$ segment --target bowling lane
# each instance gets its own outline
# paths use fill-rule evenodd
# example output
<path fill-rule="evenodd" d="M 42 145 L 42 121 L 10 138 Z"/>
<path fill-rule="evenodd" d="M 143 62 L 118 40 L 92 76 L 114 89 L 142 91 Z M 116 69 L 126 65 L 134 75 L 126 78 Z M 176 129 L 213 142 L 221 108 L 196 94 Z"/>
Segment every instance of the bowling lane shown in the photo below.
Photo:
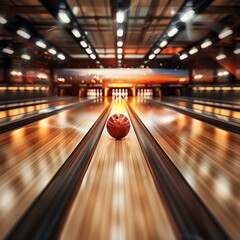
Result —
<path fill-rule="evenodd" d="M 167 104 L 178 106 L 182 109 L 188 109 L 192 110 L 201 114 L 205 114 L 212 117 L 223 120 L 228 121 L 235 122 L 239 124 L 240 124 L 240 106 L 238 105 L 233 105 L 224 103 L 218 104 L 214 102 L 207 101 L 193 100 L 192 101 L 188 100 L 179 100 L 175 98 L 165 98 L 161 100 L 162 103 Z"/>
<path fill-rule="evenodd" d="M 198 120 L 160 106 L 152 105 L 146 100 L 138 98 L 133 98 L 130 104 L 136 112 L 148 129 L 158 142 L 163 149 L 167 154 L 189 184 L 199 197 L 209 209 L 218 221 L 233 239 L 239 239 L 240 222 L 236 220 L 240 218 L 240 203 L 239 199 L 240 189 L 240 180 L 239 176 L 240 168 L 240 153 L 239 149 L 240 143 L 240 135 L 222 130 L 218 128 Z"/>
<path fill-rule="evenodd" d="M 66 106 L 73 105 L 78 103 L 81 101 L 77 98 L 69 98 L 65 99 L 62 99 L 58 101 L 45 103 L 29 105 L 24 107 L 17 107 L 12 109 L 0 111 L 0 126 L 2 126 L 9 123 L 10 122 L 15 121 L 46 112 L 49 111 L 65 107 Z"/>
<path fill-rule="evenodd" d="M 0 236 L 1 240 L 13 226 L 24 212 L 47 185 L 51 179 L 69 156 L 108 104 L 107 99 L 97 99 L 92 101 L 71 110 L 61 112 L 58 114 L 27 125 L 14 131 L 4 133 L 0 135 L 0 165 L 0 223 L 1 227 Z"/>
<path fill-rule="evenodd" d="M 41 104 L 46 103 L 62 100 L 65 100 L 73 98 L 74 97 L 43 97 L 45 98 L 27 99 L 19 100 L 1 101 L 0 104 L 0 110 L 4 110 L 12 108 L 16 108 L 25 106 Z"/>
<path fill-rule="evenodd" d="M 145 159 L 132 126 L 129 133 L 123 140 L 115 140 L 108 134 L 105 128 L 84 178 L 61 231 L 59 238 L 64 239 L 125 239 L 178 239 L 179 235 L 172 229 L 176 229 L 172 224 L 168 213 L 157 191 Z M 110 115 L 117 113 L 122 113 L 128 116 L 125 107 L 122 102 L 115 102 Z"/>

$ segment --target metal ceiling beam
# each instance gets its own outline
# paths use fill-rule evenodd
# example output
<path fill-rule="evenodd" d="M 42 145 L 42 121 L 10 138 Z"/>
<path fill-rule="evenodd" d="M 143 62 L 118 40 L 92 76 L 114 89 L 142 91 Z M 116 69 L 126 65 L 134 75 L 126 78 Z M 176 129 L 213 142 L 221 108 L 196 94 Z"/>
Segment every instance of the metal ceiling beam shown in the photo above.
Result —
<path fill-rule="evenodd" d="M 238 16 L 239 18 L 240 16 L 239 17 L 240 10 L 240 6 L 236 7 L 238 6 L 231 7 L 233 6 L 211 6 L 207 8 L 202 14 L 218 14 L 216 15 L 223 14 L 231 14 L 231 15 L 233 14 Z"/>
<path fill-rule="evenodd" d="M 85 41 L 90 45 L 93 52 L 97 59 L 91 60 L 95 62 L 100 60 L 96 51 L 94 47 L 85 33 L 85 32 L 77 20 L 77 19 L 73 13 L 66 0 L 51 0 L 53 1 L 45 0 L 39 0 L 43 5 L 52 15 L 55 19 L 59 20 L 58 15 L 59 10 L 64 9 L 64 10 L 68 15 L 71 21 L 70 23 L 66 24 L 62 24 L 62 25 L 66 32 L 68 32 L 70 36 L 74 39 L 74 41 L 78 43 L 80 48 L 83 48 L 85 52 L 85 50 L 80 44 L 80 40 L 84 40 Z M 79 29 L 81 33 L 81 37 L 80 39 L 75 37 L 72 33 L 71 31 L 73 28 L 77 28 Z"/>
<path fill-rule="evenodd" d="M 145 24 L 142 29 L 141 33 L 137 41 L 137 45 L 141 44 L 142 40 L 144 39 L 150 25 L 154 19 L 153 17 L 154 17 L 157 11 L 157 9 L 159 5 L 160 1 L 156 0 L 152 0 L 149 8 L 148 11 L 147 15 L 145 17 Z"/>
<path fill-rule="evenodd" d="M 5 13 L 6 11 L 6 17 L 11 17 L 15 15 L 24 14 L 48 14 L 48 12 L 43 6 L 39 5 L 40 6 L 3 6 L 4 10 Z"/>
<path fill-rule="evenodd" d="M 152 53 L 154 49 L 159 47 L 159 42 L 160 42 L 167 39 L 169 43 L 173 41 L 177 35 L 177 34 L 172 37 L 168 37 L 167 32 L 173 27 L 177 27 L 179 31 L 179 32 L 185 29 L 186 25 L 186 23 L 184 23 L 179 20 L 182 13 L 186 11 L 192 4 L 192 0 L 185 0 L 181 7 L 180 7 L 178 11 L 172 19 L 172 20 L 168 25 L 165 30 L 158 39 L 152 46 L 149 51 L 145 56 L 143 60 L 144 62 L 152 61 L 148 59 L 148 56 Z M 195 14 L 199 14 L 205 10 L 211 3 L 214 0 L 202 0 L 201 2 L 197 2 L 197 4 L 194 9 L 195 13 Z M 163 50 L 166 46 L 161 49 Z"/>

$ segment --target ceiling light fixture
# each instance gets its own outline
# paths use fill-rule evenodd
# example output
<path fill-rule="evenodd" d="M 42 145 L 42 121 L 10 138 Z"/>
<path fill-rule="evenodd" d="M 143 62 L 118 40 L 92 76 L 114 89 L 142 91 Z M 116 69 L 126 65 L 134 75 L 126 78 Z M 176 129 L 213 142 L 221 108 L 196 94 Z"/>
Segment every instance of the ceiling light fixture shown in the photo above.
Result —
<path fill-rule="evenodd" d="M 0 24 L 6 24 L 7 22 L 8 21 L 4 18 L 0 16 Z"/>
<path fill-rule="evenodd" d="M 194 10 L 190 10 L 184 14 L 180 19 L 182 22 L 187 22 L 195 13 L 195 11 Z"/>
<path fill-rule="evenodd" d="M 123 45 L 123 41 L 118 41 L 117 44 L 118 47 L 122 47 Z"/>
<path fill-rule="evenodd" d="M 164 47 L 169 43 L 165 40 L 164 40 L 158 45 L 162 48 Z"/>
<path fill-rule="evenodd" d="M 159 53 L 160 53 L 161 49 L 160 48 L 156 48 L 154 51 L 154 53 L 155 55 Z"/>
<path fill-rule="evenodd" d="M 123 35 L 123 29 L 118 29 L 117 31 L 117 35 L 118 37 L 122 37 Z"/>
<path fill-rule="evenodd" d="M 216 59 L 219 60 L 225 59 L 227 56 L 224 54 L 220 54 L 216 56 Z"/>
<path fill-rule="evenodd" d="M 123 49 L 122 48 L 118 48 L 117 51 L 117 53 L 121 54 L 123 51 Z"/>
<path fill-rule="evenodd" d="M 189 54 L 192 55 L 198 52 L 199 50 L 195 47 L 194 47 L 189 50 Z"/>
<path fill-rule="evenodd" d="M 17 34 L 22 37 L 26 39 L 30 39 L 31 37 L 31 35 L 24 31 L 20 29 L 18 31 L 17 29 Z"/>
<path fill-rule="evenodd" d="M 94 60 L 95 58 L 96 60 L 96 55 L 95 54 L 91 54 L 90 57 L 90 58 Z"/>
<path fill-rule="evenodd" d="M 80 43 L 83 48 L 86 48 L 88 45 L 87 44 L 83 39 Z"/>
<path fill-rule="evenodd" d="M 32 58 L 30 56 L 26 54 L 22 54 L 21 57 L 22 58 L 26 60 L 30 60 Z"/>
<path fill-rule="evenodd" d="M 60 10 L 58 13 L 59 19 L 60 17 L 61 22 L 66 23 L 70 23 L 71 21 L 69 17 L 65 11 L 64 10 Z"/>
<path fill-rule="evenodd" d="M 206 48 L 211 45 L 212 45 L 212 42 L 209 40 L 207 40 L 201 44 L 201 48 Z"/>
<path fill-rule="evenodd" d="M 85 49 L 88 54 L 92 54 L 92 50 L 89 48 L 87 48 Z"/>
<path fill-rule="evenodd" d="M 55 55 L 57 52 L 55 49 L 51 48 L 47 50 L 49 51 L 48 52 L 52 54 L 53 55 Z"/>
<path fill-rule="evenodd" d="M 183 54 L 179 57 L 181 59 L 179 60 L 183 60 L 187 58 L 189 56 L 185 53 Z"/>
<path fill-rule="evenodd" d="M 122 59 L 122 54 L 118 54 L 117 57 L 118 59 Z"/>
<path fill-rule="evenodd" d="M 148 57 L 148 59 L 153 60 L 151 59 L 155 58 L 156 55 L 154 54 L 150 54 Z"/>
<path fill-rule="evenodd" d="M 234 51 L 233 50 L 234 54 L 238 55 L 236 54 L 240 54 L 240 47 L 238 49 L 237 47 Z"/>
<path fill-rule="evenodd" d="M 223 29 L 218 36 L 219 39 L 222 39 L 232 34 L 233 32 L 230 28 L 226 27 L 228 28 Z"/>
<path fill-rule="evenodd" d="M 4 49 L 3 47 L 2 52 L 9 54 L 13 54 L 14 52 L 11 48 L 7 47 L 5 48 Z"/>
<path fill-rule="evenodd" d="M 168 33 L 168 36 L 171 37 L 173 37 L 179 30 L 176 28 L 171 29 Z"/>
<path fill-rule="evenodd" d="M 80 38 L 81 36 L 81 34 L 78 29 L 74 28 L 72 30 L 73 35 L 77 38 Z"/>
<path fill-rule="evenodd" d="M 124 12 L 122 11 L 118 11 L 117 14 L 117 22 L 119 23 L 123 23 L 124 19 Z"/>
<path fill-rule="evenodd" d="M 65 56 L 62 54 L 58 54 L 57 57 L 62 60 L 65 60 Z"/>
<path fill-rule="evenodd" d="M 39 40 L 38 42 L 37 40 L 35 44 L 40 47 L 45 49 L 47 46 L 45 43 Z"/>

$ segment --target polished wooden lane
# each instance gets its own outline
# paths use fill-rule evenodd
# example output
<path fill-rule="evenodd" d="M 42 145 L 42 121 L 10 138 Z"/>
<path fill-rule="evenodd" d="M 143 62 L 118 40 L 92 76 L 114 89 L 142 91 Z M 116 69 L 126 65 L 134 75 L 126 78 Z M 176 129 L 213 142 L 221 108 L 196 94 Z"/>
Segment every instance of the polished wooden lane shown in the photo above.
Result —
<path fill-rule="evenodd" d="M 13 226 L 24 212 L 30 205 L 35 198 L 39 195 L 72 152 L 76 146 L 93 124 L 100 115 L 108 103 L 106 98 L 104 102 L 99 98 L 94 101 L 86 103 L 84 107 L 77 109 L 65 111 L 53 116 L 25 126 L 17 130 L 1 134 L 0 137 L 0 162 L 1 166 L 0 171 L 0 223 L 1 227 L 0 236 L 1 240 Z"/>
<path fill-rule="evenodd" d="M 6 110 L 0 110 L 0 125 L 3 124 L 7 123 L 10 121 L 12 121 L 24 118 L 24 117 L 31 116 L 34 114 L 39 114 L 42 112 L 44 112 L 49 109 L 54 109 L 57 107 L 61 107 L 65 105 L 77 103 L 81 100 L 80 99 L 74 98 L 69 98 L 65 99 L 61 99 L 58 101 L 37 104 L 37 106 L 33 101 L 33 105 L 30 105 L 21 107 L 17 107 L 12 109 Z"/>
<path fill-rule="evenodd" d="M 165 108 L 152 105 L 147 101 L 138 98 L 131 101 L 131 105 L 151 133 L 181 173 L 188 183 L 222 226 L 233 239 L 239 239 L 240 220 L 240 203 L 239 199 L 240 191 L 240 135 L 225 131 L 213 126 L 187 116 Z"/>
<path fill-rule="evenodd" d="M 104 130 L 85 176 L 81 185 L 61 231 L 60 235 L 60 239 L 135 239 L 178 239 L 178 233 L 173 229 L 176 229 L 162 200 L 159 196 L 154 183 L 150 172 L 132 126 L 129 133 L 123 140 L 115 140 L 108 134 L 106 128 Z M 117 113 L 121 113 L 128 116 L 124 105 L 120 102 L 115 102 L 110 115 Z"/>

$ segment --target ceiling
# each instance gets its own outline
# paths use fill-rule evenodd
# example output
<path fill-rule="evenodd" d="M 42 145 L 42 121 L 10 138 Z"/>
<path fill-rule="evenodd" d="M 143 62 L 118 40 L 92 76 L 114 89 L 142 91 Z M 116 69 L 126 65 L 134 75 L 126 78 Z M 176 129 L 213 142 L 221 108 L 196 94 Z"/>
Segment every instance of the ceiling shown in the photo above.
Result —
<path fill-rule="evenodd" d="M 240 44 L 240 0 L 218 0 L 214 1 L 198 0 L 189 1 L 175 0 L 124 0 L 66 0 L 62 1 L 56 0 L 0 0 L 1 7 L 0 16 L 7 20 L 7 24 L 0 24 L 0 49 L 8 47 L 14 48 L 14 52 L 11 56 L 15 61 L 19 61 L 22 53 L 28 53 L 31 57 L 31 61 L 44 66 L 51 64 L 56 67 L 85 68 L 145 67 L 156 68 L 190 68 L 222 66 L 233 74 L 239 64 L 239 56 L 233 52 Z M 195 13 L 189 21 L 183 23 L 180 19 L 189 9 L 194 9 Z M 197 47 L 199 51 L 192 55 L 188 54 L 188 58 L 180 61 L 179 56 L 188 51 L 193 47 Z M 233 33 L 224 39 L 219 39 L 218 34 L 227 27 L 231 29 Z M 62 60 L 48 52 L 49 48 L 53 48 L 67 57 Z M 15 32 L 19 29 L 24 29 L 32 36 L 28 39 L 24 39 Z M 63 23 L 59 18 L 58 12 L 66 12 L 70 20 L 70 23 Z M 116 16 L 118 11 L 124 11 L 124 23 L 117 23 Z M 122 41 L 122 59 L 118 59 L 117 46 L 117 41 Z M 80 41 L 85 41 L 93 54 L 92 58 L 81 45 Z M 203 50 L 200 45 L 207 39 L 211 39 L 213 44 Z M 169 37 L 167 32 L 176 26 L 179 30 L 176 35 Z M 48 47 L 43 49 L 35 44 L 37 40 L 43 40 Z M 215 58 L 221 52 L 227 55 L 227 59 L 220 61 Z M 71 29 L 78 29 L 82 37 L 74 37 Z M 168 44 L 158 50 L 160 42 L 167 40 Z M 120 27 L 123 31 L 123 37 L 117 37 L 117 31 Z M 1 59 L 7 54 L 1 52 Z M 150 56 L 155 51 L 155 55 Z"/>

